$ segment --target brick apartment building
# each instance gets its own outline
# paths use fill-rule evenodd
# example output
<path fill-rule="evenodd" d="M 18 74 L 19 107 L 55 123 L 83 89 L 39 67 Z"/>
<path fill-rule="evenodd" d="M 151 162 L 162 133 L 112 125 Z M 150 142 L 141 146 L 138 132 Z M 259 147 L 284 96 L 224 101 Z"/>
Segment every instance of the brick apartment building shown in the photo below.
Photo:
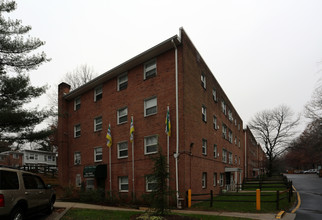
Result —
<path fill-rule="evenodd" d="M 180 36 L 176 35 L 153 47 L 99 76 L 93 80 L 74 90 L 70 91 L 70 86 L 64 82 L 59 85 L 58 154 L 58 165 L 60 182 L 64 185 L 71 185 L 79 187 L 84 183 L 87 188 L 95 188 L 99 187 L 131 197 L 133 190 L 138 198 L 142 193 L 149 193 L 153 188 L 153 181 L 149 176 L 152 171 L 153 162 L 150 157 L 156 154 L 158 147 L 162 148 L 163 154 L 167 155 L 167 135 L 165 131 L 165 121 L 168 105 L 171 119 L 171 135 L 169 139 L 169 146 L 170 188 L 178 192 L 177 198 L 184 197 L 186 190 L 191 189 L 193 193 L 203 193 L 212 190 L 217 193 L 222 189 L 234 189 L 236 185 L 242 182 L 244 165 L 244 145 L 243 122 L 227 96 L 183 29 L 180 29 Z M 106 145 L 106 135 L 109 124 L 111 125 L 112 142 L 111 151 L 111 162 L 109 158 L 109 149 Z M 130 140 L 130 132 L 131 116 L 133 116 L 134 131 L 134 156 L 132 152 L 132 144 Z"/>
<path fill-rule="evenodd" d="M 260 175 L 264 174 L 265 173 L 266 157 L 264 152 L 261 146 L 257 142 L 248 126 L 244 129 L 245 151 L 245 178 L 256 178 Z"/>

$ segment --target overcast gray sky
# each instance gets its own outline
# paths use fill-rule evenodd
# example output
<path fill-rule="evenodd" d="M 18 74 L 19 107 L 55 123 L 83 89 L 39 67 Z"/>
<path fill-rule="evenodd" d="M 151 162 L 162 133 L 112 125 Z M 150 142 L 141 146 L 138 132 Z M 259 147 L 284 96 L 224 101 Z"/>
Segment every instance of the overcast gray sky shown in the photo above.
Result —
<path fill-rule="evenodd" d="M 245 125 L 256 112 L 275 107 L 281 104 L 286 104 L 296 113 L 302 113 L 304 106 L 310 98 L 319 78 L 321 78 L 322 60 L 322 1 L 318 0 L 211 0 L 207 1 L 173 0 L 110 0 L 16 0 L 18 8 L 14 13 L 10 13 L 10 17 L 22 20 L 24 25 L 32 25 L 31 36 L 38 37 L 47 43 L 41 48 L 53 61 L 43 64 L 38 70 L 30 72 L 33 85 L 58 85 L 66 72 L 72 72 L 79 65 L 86 64 L 93 67 L 97 73 L 101 74 L 174 35 L 179 33 L 179 27 L 184 28 L 243 120 Z M 47 95 L 38 101 L 41 106 L 46 105 Z"/>

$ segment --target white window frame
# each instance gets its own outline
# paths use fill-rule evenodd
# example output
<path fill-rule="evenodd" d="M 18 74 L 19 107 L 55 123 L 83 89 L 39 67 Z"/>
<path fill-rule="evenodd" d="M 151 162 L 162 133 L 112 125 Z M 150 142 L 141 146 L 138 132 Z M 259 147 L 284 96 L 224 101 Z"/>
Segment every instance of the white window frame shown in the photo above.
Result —
<path fill-rule="evenodd" d="M 102 129 L 102 125 L 103 127 L 102 123 L 103 125 L 102 120 L 102 116 L 98 116 L 100 117 L 96 117 L 94 120 L 94 132 L 99 131 L 103 130 Z"/>
<path fill-rule="evenodd" d="M 233 164 L 233 155 L 230 151 L 228 154 L 228 162 L 229 164 Z"/>
<path fill-rule="evenodd" d="M 214 187 L 217 186 L 217 173 L 214 173 L 213 176 L 213 185 Z"/>
<path fill-rule="evenodd" d="M 145 80 L 155 77 L 157 74 L 157 60 L 155 59 L 151 59 L 153 60 L 150 60 L 144 64 L 144 80 Z M 149 72 L 153 72 L 153 73 L 147 76 L 148 71 Z"/>
<path fill-rule="evenodd" d="M 224 123 L 222 126 L 222 137 L 225 139 L 227 139 L 227 127 Z"/>
<path fill-rule="evenodd" d="M 227 163 L 227 150 L 225 149 L 223 149 L 222 154 L 222 161 L 225 163 Z"/>
<path fill-rule="evenodd" d="M 231 130 L 229 128 L 228 131 L 228 139 L 230 143 L 233 143 L 233 134 Z"/>
<path fill-rule="evenodd" d="M 202 106 L 202 120 L 205 122 L 207 122 L 207 109 L 203 104 Z"/>
<path fill-rule="evenodd" d="M 223 187 L 224 185 L 224 174 L 222 173 L 220 173 L 220 186 Z"/>
<path fill-rule="evenodd" d="M 144 153 L 145 155 L 157 153 L 158 151 L 158 135 L 152 135 L 150 136 L 144 137 Z M 154 143 L 147 145 L 147 140 L 150 138 L 154 138 L 156 139 L 156 143 Z M 154 146 L 156 147 L 156 150 L 155 151 L 147 152 L 147 150 L 150 146 L 151 147 Z"/>
<path fill-rule="evenodd" d="M 74 111 L 76 111 L 80 109 L 81 105 L 81 97 L 78 97 L 74 99 Z"/>
<path fill-rule="evenodd" d="M 128 142 L 126 141 L 122 141 L 124 142 L 120 142 L 117 144 L 117 148 L 118 154 L 117 152 L 118 158 L 119 159 L 126 158 L 128 157 Z M 121 157 L 121 152 L 124 152 L 125 151 L 127 152 L 126 155 L 122 156 Z"/>
<path fill-rule="evenodd" d="M 81 163 L 81 152 L 74 152 L 74 165 L 80 165 Z"/>
<path fill-rule="evenodd" d="M 206 89 L 206 77 L 204 73 L 202 71 L 201 76 L 201 84 L 204 89 Z"/>
<path fill-rule="evenodd" d="M 207 155 L 207 140 L 206 139 L 202 139 L 202 153 L 203 155 Z"/>
<path fill-rule="evenodd" d="M 77 138 L 81 136 L 81 125 L 79 124 L 75 125 L 74 126 L 74 138 Z"/>
<path fill-rule="evenodd" d="M 128 109 L 127 107 L 123 107 L 123 108 L 117 110 L 117 122 L 118 124 L 122 124 L 127 123 L 128 119 Z M 122 119 L 125 118 L 127 119 L 124 121 L 120 121 L 121 117 Z"/>
<path fill-rule="evenodd" d="M 155 96 L 151 97 L 147 99 L 144 100 L 144 116 L 146 117 L 148 116 L 157 114 L 157 98 L 158 97 Z M 148 110 L 154 108 L 155 108 L 155 112 L 154 112 L 147 114 L 147 110 Z"/>
<path fill-rule="evenodd" d="M 93 178 L 86 178 L 86 189 L 94 189 L 95 187 L 94 182 L 95 184 L 95 179 Z"/>
<path fill-rule="evenodd" d="M 153 179 L 151 175 L 147 175 L 145 179 L 146 179 L 146 192 L 152 192 L 154 187 L 153 186 L 157 184 L 157 182 L 154 178 Z"/>
<path fill-rule="evenodd" d="M 213 99 L 216 103 L 218 101 L 217 98 L 217 93 L 215 88 L 214 87 L 212 91 L 213 97 Z"/>
<path fill-rule="evenodd" d="M 103 148 L 101 147 L 97 147 L 95 148 L 94 149 L 94 162 L 101 162 L 103 158 Z M 101 156 L 101 159 L 97 159 L 97 157 L 98 157 Z"/>
<path fill-rule="evenodd" d="M 214 158 L 217 158 L 218 150 L 217 144 L 214 144 Z"/>
<path fill-rule="evenodd" d="M 82 180 L 81 175 L 82 174 L 76 174 L 75 181 L 76 188 L 77 187 L 81 187 Z"/>
<path fill-rule="evenodd" d="M 96 102 L 102 99 L 103 87 L 102 85 L 98 86 L 94 89 L 94 102 Z"/>
<path fill-rule="evenodd" d="M 129 185 L 128 176 L 120 176 L 118 177 L 119 187 L 119 192 L 128 192 L 129 190 Z M 122 189 L 122 186 L 125 186 L 123 185 L 127 186 L 127 189 Z"/>
<path fill-rule="evenodd" d="M 207 172 L 203 172 L 202 175 L 202 188 L 205 189 L 207 188 Z"/>
<path fill-rule="evenodd" d="M 233 115 L 231 110 L 229 108 L 228 111 L 228 117 L 230 121 L 233 121 Z"/>
<path fill-rule="evenodd" d="M 118 92 L 119 91 L 126 89 L 128 84 L 128 76 L 127 72 L 125 73 L 124 73 L 118 76 L 117 85 Z"/>
<path fill-rule="evenodd" d="M 216 116 L 214 114 L 213 119 L 214 129 L 217 130 L 219 129 L 218 122 L 218 120 Z"/>
<path fill-rule="evenodd" d="M 223 115 L 227 115 L 227 107 L 225 102 L 222 98 L 221 107 L 222 105 L 222 112 L 225 114 Z"/>

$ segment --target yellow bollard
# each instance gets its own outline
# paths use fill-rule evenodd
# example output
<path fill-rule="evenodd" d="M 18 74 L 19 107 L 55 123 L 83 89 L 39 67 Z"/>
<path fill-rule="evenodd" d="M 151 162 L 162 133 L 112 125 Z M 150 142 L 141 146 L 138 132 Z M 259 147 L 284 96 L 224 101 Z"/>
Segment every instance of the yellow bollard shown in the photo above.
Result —
<path fill-rule="evenodd" d="M 261 209 L 260 205 L 261 207 L 260 196 L 260 189 L 256 189 L 256 210 L 260 210 Z"/>
<path fill-rule="evenodd" d="M 188 189 L 188 208 L 192 207 L 191 206 L 191 189 Z"/>

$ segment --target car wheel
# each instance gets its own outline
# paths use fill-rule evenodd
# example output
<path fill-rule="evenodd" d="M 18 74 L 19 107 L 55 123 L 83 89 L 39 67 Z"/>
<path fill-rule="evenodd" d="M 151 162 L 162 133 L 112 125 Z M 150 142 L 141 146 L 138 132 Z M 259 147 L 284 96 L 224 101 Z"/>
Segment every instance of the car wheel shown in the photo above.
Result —
<path fill-rule="evenodd" d="M 54 199 L 51 199 L 48 205 L 48 206 L 46 214 L 51 214 L 53 212 L 54 208 Z"/>
<path fill-rule="evenodd" d="M 18 207 L 16 207 L 12 212 L 10 216 L 10 220 L 23 220 L 24 218 L 24 212 L 22 208 Z"/>

